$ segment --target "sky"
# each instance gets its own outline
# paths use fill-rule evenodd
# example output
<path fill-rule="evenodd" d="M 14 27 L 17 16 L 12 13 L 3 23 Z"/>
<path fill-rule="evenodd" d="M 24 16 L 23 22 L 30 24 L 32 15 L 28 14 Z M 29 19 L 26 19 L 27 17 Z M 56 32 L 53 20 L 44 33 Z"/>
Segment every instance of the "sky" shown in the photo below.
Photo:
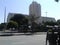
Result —
<path fill-rule="evenodd" d="M 18 13 L 25 14 L 29 15 L 29 5 L 34 1 L 32 0 L 0 0 L 0 23 L 4 22 L 4 11 L 6 6 L 6 21 L 7 19 L 8 13 Z M 58 2 L 55 2 L 55 0 L 33 0 L 35 1 L 41 5 L 41 16 L 47 17 L 45 16 L 49 17 L 52 17 L 56 19 L 56 20 L 60 19 L 60 2 L 56 3 Z M 47 16 L 46 13 L 45 12 L 47 12 Z"/>

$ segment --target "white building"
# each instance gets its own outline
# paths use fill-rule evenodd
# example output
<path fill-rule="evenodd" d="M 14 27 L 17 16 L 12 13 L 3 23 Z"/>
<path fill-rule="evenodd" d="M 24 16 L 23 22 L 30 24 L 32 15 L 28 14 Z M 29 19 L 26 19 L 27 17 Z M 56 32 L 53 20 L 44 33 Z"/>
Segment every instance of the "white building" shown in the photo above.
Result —
<path fill-rule="evenodd" d="M 32 16 L 36 19 L 33 21 L 37 23 L 37 24 L 48 21 L 50 22 L 51 21 L 56 22 L 55 18 L 47 17 L 42 17 L 41 14 L 41 5 L 34 1 L 34 3 L 33 1 L 31 5 L 30 3 L 29 10 L 29 15 L 23 14 L 21 15 L 24 15 L 29 18 L 29 25 L 31 23 L 30 19 Z M 9 22 L 11 18 L 12 17 L 16 14 L 19 14 L 17 13 L 9 13 L 7 18 L 7 22 Z"/>
<path fill-rule="evenodd" d="M 35 22 L 39 24 L 39 23 L 43 22 L 41 20 L 41 5 L 34 1 L 33 1 L 31 5 L 30 3 L 29 9 L 29 13 L 30 17 L 34 16 L 36 18 Z"/>
<path fill-rule="evenodd" d="M 51 21 L 56 22 L 55 18 L 47 17 L 42 17 L 41 14 L 41 5 L 34 1 L 33 1 L 31 5 L 30 3 L 29 12 L 30 17 L 34 16 L 35 18 L 38 17 L 35 21 L 35 22 L 39 24 L 40 23 L 48 21 L 50 22 Z"/>
<path fill-rule="evenodd" d="M 49 17 L 42 17 L 42 22 L 52 22 L 50 21 L 56 22 L 55 18 Z"/>

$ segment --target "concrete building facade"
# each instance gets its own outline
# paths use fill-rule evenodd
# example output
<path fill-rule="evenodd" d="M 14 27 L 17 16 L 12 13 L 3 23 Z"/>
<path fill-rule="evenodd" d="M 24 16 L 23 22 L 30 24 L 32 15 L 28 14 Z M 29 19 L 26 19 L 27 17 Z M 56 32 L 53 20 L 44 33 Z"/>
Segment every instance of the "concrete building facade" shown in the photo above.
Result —
<path fill-rule="evenodd" d="M 29 8 L 29 14 L 31 18 L 33 15 L 35 18 L 37 18 L 35 21 L 37 23 L 39 24 L 39 23 L 42 23 L 42 22 L 47 22 L 47 21 L 50 22 L 50 21 L 56 22 L 55 18 L 52 18 L 52 17 L 43 17 L 41 16 L 41 5 L 34 1 L 32 2 L 32 4 L 31 3 Z M 38 18 L 37 17 L 38 17 Z"/>
<path fill-rule="evenodd" d="M 11 21 L 10 20 L 14 15 L 14 13 L 9 13 L 7 18 L 7 22 Z"/>
<path fill-rule="evenodd" d="M 21 15 L 23 15 L 28 18 L 29 18 L 29 23 L 31 23 L 30 19 L 33 15 L 34 19 L 34 23 L 35 21 L 38 25 L 39 24 L 43 22 L 49 21 L 50 22 L 51 21 L 56 22 L 55 18 L 47 17 L 42 17 L 41 14 L 41 5 L 34 1 L 33 1 L 31 5 L 30 3 L 29 10 L 29 14 L 28 15 L 24 14 Z M 19 14 L 17 13 L 9 13 L 7 18 L 7 22 L 9 22 L 11 18 L 12 17 L 16 14 Z M 33 18 L 32 17 L 32 19 L 33 19 Z"/>
<path fill-rule="evenodd" d="M 36 18 L 35 22 L 39 24 L 40 22 L 41 24 L 41 5 L 34 1 L 33 1 L 31 5 L 30 3 L 29 9 L 29 13 L 30 17 L 34 16 L 34 18 Z"/>
<path fill-rule="evenodd" d="M 50 21 L 55 22 L 56 22 L 55 18 L 49 17 L 42 17 L 42 22 L 52 22 Z"/>
<path fill-rule="evenodd" d="M 7 18 L 7 22 L 10 22 L 10 19 L 15 15 L 23 15 L 28 18 L 29 18 L 29 16 L 25 14 L 15 13 L 9 13 Z"/>

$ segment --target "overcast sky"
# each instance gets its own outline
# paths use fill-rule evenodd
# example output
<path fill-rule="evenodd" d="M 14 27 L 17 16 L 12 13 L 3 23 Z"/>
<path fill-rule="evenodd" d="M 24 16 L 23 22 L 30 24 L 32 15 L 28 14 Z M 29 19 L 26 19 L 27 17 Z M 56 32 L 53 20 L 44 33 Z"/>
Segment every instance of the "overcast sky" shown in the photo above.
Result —
<path fill-rule="evenodd" d="M 6 19 L 7 17 L 7 16 L 9 12 L 14 13 L 29 14 L 29 6 L 32 2 L 33 0 L 0 0 L 0 23 L 4 22 L 4 9 L 6 6 Z M 41 5 L 41 10 L 42 14 L 40 15 L 45 16 L 46 16 L 46 13 L 44 12 L 48 12 L 47 15 L 47 17 L 52 17 L 56 19 L 56 20 L 59 19 L 60 19 L 60 2 L 58 3 L 53 0 L 34 0 L 35 1 Z"/>

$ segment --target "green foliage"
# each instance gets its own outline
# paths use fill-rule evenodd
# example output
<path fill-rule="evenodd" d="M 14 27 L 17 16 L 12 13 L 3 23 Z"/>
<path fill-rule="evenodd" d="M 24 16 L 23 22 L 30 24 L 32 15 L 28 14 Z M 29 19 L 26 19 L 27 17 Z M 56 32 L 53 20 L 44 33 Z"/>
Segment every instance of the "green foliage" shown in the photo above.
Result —
<path fill-rule="evenodd" d="M 31 14 L 30 16 L 31 26 L 32 33 L 35 32 L 39 31 L 38 27 L 39 29 L 39 27 L 37 23 L 36 22 L 37 19 L 39 19 L 39 17 L 35 17 L 35 16 Z"/>
<path fill-rule="evenodd" d="M 24 25 L 28 24 L 28 20 L 24 15 L 20 14 L 15 14 L 14 17 L 13 16 L 10 20 L 14 21 L 18 23 L 18 26 L 23 25 Z"/>
<path fill-rule="evenodd" d="M 34 17 L 36 16 L 32 15 L 30 17 L 31 24 L 32 22 L 36 22 L 34 21 L 40 18 L 38 17 Z"/>
<path fill-rule="evenodd" d="M 45 22 L 44 25 L 48 25 L 52 26 L 57 25 L 57 22 L 56 22 L 50 21 L 52 22 Z"/>
<path fill-rule="evenodd" d="M 1 23 L 0 25 L 0 29 L 4 29 L 6 27 L 6 23 Z"/>
<path fill-rule="evenodd" d="M 18 32 L 27 32 L 28 24 L 28 18 L 21 14 L 15 14 L 14 17 L 11 18 L 10 21 L 13 21 L 18 23 Z M 13 27 L 12 25 L 11 27 Z"/>
<path fill-rule="evenodd" d="M 10 28 L 17 28 L 18 27 L 18 23 L 14 21 L 10 21 L 7 25 L 8 30 Z"/>
<path fill-rule="evenodd" d="M 60 25 L 60 19 L 58 20 L 57 21 L 58 25 Z"/>
<path fill-rule="evenodd" d="M 13 16 L 10 20 L 17 22 L 18 24 L 22 24 L 22 22 L 24 19 L 23 20 L 24 16 L 19 14 L 15 14 L 14 17 Z"/>

